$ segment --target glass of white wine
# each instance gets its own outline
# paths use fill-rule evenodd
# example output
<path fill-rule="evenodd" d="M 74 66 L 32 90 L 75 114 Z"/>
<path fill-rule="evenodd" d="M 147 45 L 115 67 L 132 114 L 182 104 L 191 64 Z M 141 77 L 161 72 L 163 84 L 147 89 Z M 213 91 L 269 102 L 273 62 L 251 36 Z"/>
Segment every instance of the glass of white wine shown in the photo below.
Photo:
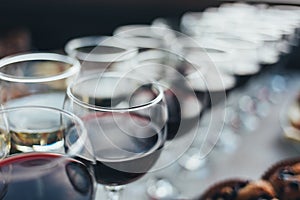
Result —
<path fill-rule="evenodd" d="M 71 113 L 57 108 L 41 106 L 19 106 L 21 107 L 7 108 L 0 110 L 0 116 L 4 116 L 0 120 L 1 127 L 7 127 L 12 140 L 12 150 L 20 150 L 8 153 L 4 151 L 6 155 L 0 162 L 0 175 L 1 179 L 0 186 L 0 199 L 12 200 L 15 199 L 29 199 L 33 200 L 48 199 L 63 199 L 90 200 L 94 199 L 95 183 L 92 171 L 87 165 L 80 161 L 78 155 L 84 152 L 84 156 L 88 157 L 90 162 L 94 162 L 92 156 L 87 156 L 89 151 L 89 142 L 86 129 L 83 123 L 78 117 Z"/>
<path fill-rule="evenodd" d="M 57 108 L 62 108 L 65 96 L 66 88 L 78 74 L 80 70 L 80 63 L 75 59 L 62 55 L 51 53 L 27 53 L 3 58 L 0 62 L 0 101 L 5 109 L 10 108 L 24 106 L 47 106 Z M 51 140 L 55 144 L 60 140 L 55 136 L 57 132 L 49 130 L 47 133 L 37 134 L 33 137 L 33 134 L 11 134 L 11 139 L 12 151 L 23 152 L 33 151 L 33 146 L 43 147 L 43 145 Z M 29 117 L 24 118 L 22 115 L 14 115 L 18 118 L 19 122 L 30 122 L 34 119 L 43 119 L 47 118 L 42 110 L 40 113 L 38 109 L 34 114 L 27 113 Z M 49 135 L 49 131 L 54 133 Z M 50 146 L 55 148 L 55 145 Z"/>

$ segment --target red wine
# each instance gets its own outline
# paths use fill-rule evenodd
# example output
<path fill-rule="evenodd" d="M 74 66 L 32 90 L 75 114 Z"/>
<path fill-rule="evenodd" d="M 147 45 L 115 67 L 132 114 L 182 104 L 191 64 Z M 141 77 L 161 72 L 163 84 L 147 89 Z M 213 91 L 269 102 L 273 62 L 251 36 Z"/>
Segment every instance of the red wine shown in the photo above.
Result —
<path fill-rule="evenodd" d="M 163 144 L 163 137 L 162 133 L 164 128 L 160 129 L 152 124 L 149 118 L 139 116 L 134 114 L 108 113 L 98 113 L 85 116 L 83 119 L 88 131 L 93 148 L 96 160 L 96 164 L 93 166 L 96 179 L 98 183 L 106 185 L 121 185 L 129 183 L 143 176 L 154 164 L 158 158 Z"/>
<path fill-rule="evenodd" d="M 208 96 L 207 92 L 200 93 L 196 93 L 191 89 L 184 86 L 183 83 L 173 83 L 172 88 L 165 90 L 165 96 L 167 104 L 168 110 L 167 135 L 167 140 L 171 140 L 175 137 L 179 137 L 187 133 L 194 127 L 198 124 L 201 115 L 203 111 L 207 107 L 208 101 Z"/>
<path fill-rule="evenodd" d="M 203 78 L 199 76 L 195 75 L 195 77 L 191 76 L 189 78 L 189 82 L 195 93 L 196 93 L 197 97 L 203 96 L 205 93 L 208 97 L 208 100 L 206 104 L 206 109 L 208 109 L 221 103 L 222 102 L 224 102 L 230 92 L 231 91 L 235 88 L 236 84 L 236 79 L 233 75 L 222 73 L 224 72 L 216 72 L 216 71 L 212 69 L 204 72 Z"/>
<path fill-rule="evenodd" d="M 85 165 L 77 160 L 65 157 L 59 154 L 47 153 L 28 153 L 24 154 L 20 154 L 12 156 L 0 161 L 1 178 L 0 187 L 0 199 L 9 200 L 15 200 L 19 199 L 30 200 L 64 200 L 68 199 L 77 200 L 88 200 L 93 199 L 94 190 L 94 186 L 92 177 Z"/>

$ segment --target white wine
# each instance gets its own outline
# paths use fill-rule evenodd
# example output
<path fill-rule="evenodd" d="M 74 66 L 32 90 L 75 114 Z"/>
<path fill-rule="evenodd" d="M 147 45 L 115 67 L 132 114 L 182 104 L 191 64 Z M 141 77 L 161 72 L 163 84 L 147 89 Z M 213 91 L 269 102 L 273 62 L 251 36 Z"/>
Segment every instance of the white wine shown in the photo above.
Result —
<path fill-rule="evenodd" d="M 9 132 L 2 129 L 0 129 L 0 158 L 4 158 L 8 155 L 11 148 L 11 145 L 10 134 L 8 133 Z"/>
<path fill-rule="evenodd" d="M 12 152 L 19 152 L 42 151 L 49 151 L 53 150 L 56 152 L 60 152 L 63 147 L 64 142 L 63 139 L 67 126 L 65 119 L 60 113 L 52 112 L 44 112 L 44 110 L 28 109 L 22 109 L 17 112 L 13 112 L 7 113 L 7 119 L 9 126 L 11 138 L 12 148 Z"/>
<path fill-rule="evenodd" d="M 29 131 L 10 131 L 11 137 L 11 152 L 13 153 L 18 152 L 22 152 L 41 151 L 39 152 L 48 151 L 63 152 L 64 150 L 64 130 L 62 129 L 54 129 L 52 130 L 41 130 L 41 132 L 33 131 L 27 130 Z"/>

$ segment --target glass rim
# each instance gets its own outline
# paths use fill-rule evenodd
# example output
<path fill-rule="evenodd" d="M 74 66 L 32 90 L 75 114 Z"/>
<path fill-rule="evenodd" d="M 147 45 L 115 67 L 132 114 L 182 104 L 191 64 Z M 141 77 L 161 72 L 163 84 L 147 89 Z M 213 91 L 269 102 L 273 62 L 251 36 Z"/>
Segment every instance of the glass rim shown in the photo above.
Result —
<path fill-rule="evenodd" d="M 210 51 L 214 51 L 212 52 L 216 53 L 224 54 L 228 54 L 232 53 L 232 50 L 217 44 L 217 45 L 214 44 L 215 38 L 206 37 L 194 36 L 191 37 L 187 36 L 181 36 L 176 39 L 174 46 L 178 45 L 179 44 L 183 49 L 194 48 L 198 48 L 200 52 L 201 51 L 209 53 Z"/>
<path fill-rule="evenodd" d="M 163 49 L 149 49 L 151 50 L 144 51 L 138 54 L 137 58 L 138 62 L 149 61 L 149 60 L 158 59 L 163 59 L 166 55 L 163 54 L 168 54 L 168 52 L 171 56 L 171 53 L 170 52 Z"/>
<path fill-rule="evenodd" d="M 300 12 L 300 6 L 294 5 L 284 4 L 280 4 L 282 5 L 274 5 L 270 8 L 275 8 L 289 10 L 297 10 L 298 11 L 299 10 Z"/>
<path fill-rule="evenodd" d="M 78 140 L 74 144 L 73 143 L 69 149 L 69 152 L 65 153 L 66 156 L 71 155 L 69 156 L 76 155 L 84 148 L 84 143 L 88 138 L 87 130 L 83 122 L 79 117 L 72 113 L 68 111 L 62 109 L 46 106 L 40 106 L 30 105 L 28 106 L 20 106 L 5 108 L 0 109 L 0 115 L 5 115 L 8 113 L 16 112 L 24 110 L 44 110 L 48 112 L 57 113 L 61 114 L 74 122 L 75 124 L 76 130 L 78 126 L 80 129 L 80 136 Z"/>
<path fill-rule="evenodd" d="M 66 44 L 64 49 L 67 54 L 71 56 L 79 59 L 83 61 L 92 62 L 110 62 L 117 61 L 117 62 L 126 60 L 132 58 L 137 55 L 138 52 L 136 48 L 127 44 L 128 42 L 121 40 L 126 40 L 126 39 L 110 36 L 83 36 L 85 37 L 80 37 L 69 40 Z M 79 51 L 78 52 L 78 48 L 88 47 L 89 46 L 103 46 L 119 48 L 125 51 L 120 52 L 105 54 L 93 53 L 93 49 L 92 51 L 87 53 Z M 110 39 L 111 41 L 115 40 L 118 42 L 114 42 L 114 44 L 109 43 L 105 44 L 105 41 L 109 41 Z"/>
<path fill-rule="evenodd" d="M 81 66 L 78 60 L 68 56 L 55 53 L 26 53 L 24 54 L 19 54 L 5 57 L 1 59 L 0 60 L 0 68 L 4 67 L 4 66 L 16 63 L 35 61 L 44 61 L 57 62 L 66 63 L 71 65 L 71 67 L 64 71 L 55 75 L 47 77 L 35 77 L 17 76 L 8 74 L 1 72 L 0 73 L 0 79 L 11 82 L 28 83 L 33 83 L 44 82 L 55 81 L 67 78 L 74 75 L 80 71 L 81 67 Z"/>
<path fill-rule="evenodd" d="M 165 27 L 160 27 L 152 25 L 144 24 L 131 24 L 127 25 L 124 25 L 117 28 L 113 33 L 113 35 L 117 37 L 126 39 L 128 44 L 139 49 L 142 48 L 150 49 L 157 48 L 161 48 L 166 44 L 163 44 L 167 42 L 164 38 L 171 35 L 173 30 L 169 29 Z"/>
<path fill-rule="evenodd" d="M 79 83 L 77 82 L 75 81 L 68 86 L 67 89 L 66 93 L 68 97 L 78 105 L 83 106 L 83 107 L 97 111 L 108 112 L 122 112 L 127 111 L 132 112 L 130 111 L 135 111 L 150 107 L 151 106 L 158 103 L 159 102 L 164 99 L 164 93 L 162 88 L 160 87 L 158 82 L 153 80 L 148 80 L 150 81 L 145 82 L 145 84 L 151 84 L 154 86 L 158 93 L 155 98 L 147 102 L 140 105 L 124 108 L 112 108 L 94 105 L 90 104 L 91 103 L 86 103 L 77 98 L 73 93 L 72 90 L 73 87 Z M 132 75 L 123 77 L 125 75 L 120 73 L 114 72 L 105 72 L 100 74 L 100 77 L 96 74 L 90 75 L 85 76 L 84 78 L 80 79 L 80 83 L 87 80 L 99 79 L 99 78 L 103 77 L 120 78 L 120 79 L 125 78 L 130 78 L 135 79 L 138 77 Z"/>
<path fill-rule="evenodd" d="M 161 27 L 149 24 L 128 24 L 126 25 L 120 26 L 114 30 L 113 35 L 119 35 L 125 37 L 137 37 L 146 36 L 152 38 L 153 36 L 157 36 L 154 38 L 159 39 L 160 34 L 157 32 L 156 34 L 155 31 L 172 31 L 172 30 L 165 27 Z"/>

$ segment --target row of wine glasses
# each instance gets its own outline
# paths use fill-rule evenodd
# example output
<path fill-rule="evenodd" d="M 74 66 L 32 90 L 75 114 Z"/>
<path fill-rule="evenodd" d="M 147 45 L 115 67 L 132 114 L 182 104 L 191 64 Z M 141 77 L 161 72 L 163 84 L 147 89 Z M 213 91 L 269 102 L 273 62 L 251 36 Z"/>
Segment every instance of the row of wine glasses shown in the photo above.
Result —
<path fill-rule="evenodd" d="M 270 7 L 266 5 L 250 5 L 242 3 L 235 3 L 233 4 L 224 4 L 217 8 L 209 8 L 202 12 L 186 13 L 183 17 L 181 23 L 182 31 L 198 42 L 198 53 L 194 57 L 201 56 L 199 46 L 204 48 L 217 68 L 230 74 L 236 78 L 236 82 L 234 95 L 241 94 L 239 102 L 231 102 L 237 98 L 228 98 L 225 106 L 226 112 L 226 117 L 220 121 L 224 126 L 220 134 L 217 143 L 215 139 L 216 132 L 209 134 L 215 149 L 221 148 L 222 153 L 236 151 L 240 137 L 246 132 L 255 131 L 259 124 L 261 119 L 269 114 L 268 110 L 278 99 L 285 91 L 286 78 L 280 74 L 280 67 L 284 66 L 285 62 L 288 57 L 292 48 L 297 45 L 297 30 L 299 27 L 299 7 L 278 6 Z M 183 167 L 196 176 L 197 172 L 202 171 L 207 171 L 207 160 L 211 159 L 211 155 L 203 159 L 203 142 L 208 140 L 200 134 L 199 139 L 196 139 L 192 149 L 184 156 Z M 276 17 L 274 13 L 286 15 L 289 20 L 271 27 L 265 26 L 262 32 L 262 27 L 266 24 L 271 24 Z M 260 73 L 273 73 L 264 81 L 265 85 L 257 85 L 253 88 L 253 82 L 259 82 L 256 75 Z M 197 47 L 189 42 L 181 43 L 184 48 L 190 48 L 195 52 Z M 251 78 L 251 85 L 245 83 Z M 289 26 L 289 32 L 283 30 Z M 210 118 L 209 114 L 202 122 Z M 293 9 L 294 13 L 285 11 Z M 249 95 L 242 91 L 250 91 Z M 202 63 L 199 59 L 198 63 Z"/>
<path fill-rule="evenodd" d="M 208 9 L 203 13 L 187 13 L 182 20 L 183 25 L 185 18 L 187 23 L 192 22 L 188 28 L 198 31 L 193 33 L 183 30 L 189 37 L 182 37 L 183 34 L 176 32 L 172 34 L 167 34 L 170 41 L 172 37 L 175 41 L 172 46 L 178 49 L 174 50 L 196 66 L 205 66 L 203 72 L 203 68 L 196 68 L 208 77 L 205 72 L 210 71 L 209 67 L 211 62 L 218 69 L 224 82 L 222 89 L 223 93 L 228 95 L 233 88 L 245 89 L 246 84 L 248 80 L 261 72 L 267 71 L 270 72 L 270 68 L 277 68 L 284 65 L 283 61 L 288 57 L 292 48 L 297 45 L 296 41 L 299 16 L 297 12 L 298 7 L 278 6 L 270 7 L 266 5 L 254 5 L 240 4 L 225 4 L 216 9 Z M 225 123 L 224 131 L 218 134 L 218 129 L 209 134 L 212 146 L 222 143 L 228 143 L 230 149 L 235 149 L 236 134 L 233 132 L 242 132 L 253 131 L 260 120 L 251 113 L 245 112 L 240 110 L 232 110 L 234 116 L 238 116 L 238 120 L 242 125 L 236 130 L 226 124 L 227 120 L 226 118 L 217 123 Z M 255 103 L 260 110 L 254 115 L 267 116 L 267 103 L 276 101 L 273 95 L 279 95 L 285 90 L 280 89 L 280 91 L 273 87 L 274 85 L 285 84 L 285 78 L 280 75 L 274 75 L 274 78 L 268 79 L 266 84 L 272 86 L 259 88 L 259 94 L 253 93 L 253 96 L 242 96 L 238 106 L 242 109 L 247 109 L 242 105 L 248 100 Z M 203 152 L 199 152 L 203 140 L 200 139 L 200 143 L 196 144 L 197 148 L 192 148 L 191 151 L 187 151 L 189 155 L 183 156 L 184 160 L 179 162 L 184 168 L 193 170 L 198 169 L 203 170 Z M 118 30 L 126 31 L 126 38 L 132 37 L 136 39 L 137 36 L 150 38 L 155 41 L 159 34 L 149 36 L 150 31 L 139 31 L 140 26 L 128 26 L 117 29 L 116 33 L 119 34 Z M 158 188 L 154 193 L 152 189 L 149 195 L 153 198 L 162 198 L 167 196 L 155 196 L 160 191 L 176 191 L 176 189 L 170 189 L 170 184 L 163 180 L 159 179 L 156 186 L 150 188 Z M 283 24 L 276 23 L 274 26 L 268 26 L 276 18 L 275 13 L 288 16 L 288 21 Z M 195 74 L 186 77 L 197 77 L 196 88 L 193 84 L 193 90 L 196 91 L 201 81 Z M 163 20 L 160 28 L 171 27 Z M 267 93 L 270 94 L 268 102 L 261 97 Z M 244 19 L 252 25 L 245 23 L 239 19 Z M 225 137 L 217 137 L 224 135 L 223 132 L 227 132 Z M 295 10 L 291 14 L 287 10 Z M 163 44 L 161 41 L 153 44 Z M 204 130 L 200 135 L 206 135 Z M 157 185 L 163 185 L 167 187 L 163 188 Z M 214 90 L 210 88 L 210 95 Z M 209 59 L 205 59 L 205 56 L 209 56 Z M 212 77 L 207 80 L 214 80 Z M 194 17 L 194 22 L 190 19 Z M 236 16 L 243 15 L 240 18 Z M 219 97 L 218 100 L 223 99 Z"/>
<path fill-rule="evenodd" d="M 124 56 L 128 46 L 132 46 L 132 51 L 137 51 L 137 55 L 130 58 L 130 65 L 119 65 L 118 69 L 113 67 L 116 63 L 105 65 L 105 70 L 135 73 L 142 77 L 151 77 L 163 85 L 168 109 L 168 119 L 167 142 L 160 158 L 157 162 L 159 166 L 167 166 L 177 162 L 185 170 L 193 171 L 202 170 L 208 153 L 218 144 L 227 142 L 226 136 L 221 137 L 225 116 L 223 121 L 211 120 L 204 122 L 204 127 L 199 132 L 199 122 L 204 121 L 200 118 L 203 113 L 212 114 L 208 112 L 217 105 L 217 107 L 223 106 L 225 112 L 226 96 L 235 88 L 244 86 L 249 78 L 277 62 L 283 53 L 288 53 L 291 45 L 295 45 L 279 25 L 270 28 L 264 33 L 257 31 L 262 26 L 241 27 L 241 21 L 234 22 L 234 17 L 225 9 L 239 9 L 251 10 L 252 6 L 241 4 L 232 4 L 232 8 L 227 5 L 223 5 L 218 9 L 208 9 L 205 13 L 201 13 L 199 18 L 195 17 L 197 27 L 203 22 L 207 29 L 200 29 L 199 34 L 192 34 L 182 29 L 188 36 L 174 30 L 167 24 L 158 24 L 161 26 L 147 25 L 129 25 L 117 28 L 114 32 L 114 38 L 118 37 L 127 47 L 123 47 L 123 52 L 118 49 L 107 49 L 107 41 L 85 44 L 83 39 L 75 39 L 80 46 L 67 45 L 66 51 L 74 55 L 79 54 L 83 48 L 93 46 L 93 50 L 89 52 L 95 57 L 98 51 L 117 58 Z M 158 193 L 163 188 L 153 189 L 162 182 L 170 188 L 168 178 L 154 173 L 150 175 L 150 183 L 148 194 L 153 198 L 169 198 Z M 248 20 L 259 9 L 262 18 L 267 17 L 271 21 L 272 17 L 262 15 L 264 7 L 254 7 L 254 12 L 246 12 Z M 92 62 L 97 66 L 104 60 L 92 60 L 87 56 L 82 61 L 82 65 Z M 195 13 L 187 13 L 182 19 L 182 27 L 186 17 L 194 17 Z M 198 135 L 203 138 L 194 144 L 192 139 Z M 218 30 L 219 27 L 232 27 L 225 30 Z M 211 126 L 218 126 L 213 131 L 209 131 Z M 196 28 L 193 24 L 186 28 Z M 227 21 L 218 21 L 225 17 Z M 218 24 L 210 23 L 210 19 Z M 244 131 L 243 128 L 237 131 Z M 179 72 L 179 77 L 175 75 Z M 190 144 L 193 148 L 189 149 Z M 296 19 L 289 15 L 292 19 Z"/>
<path fill-rule="evenodd" d="M 7 189 L 10 184 L 16 185 L 21 188 L 31 184 L 28 195 L 37 191 L 34 187 L 45 187 L 48 176 L 63 177 L 70 182 L 62 183 L 63 193 L 57 195 L 52 191 L 61 189 L 52 187 L 56 180 L 51 180 L 51 188 L 42 188 L 41 193 L 32 194 L 32 199 L 48 198 L 64 199 L 71 186 L 76 190 L 72 199 L 93 199 L 106 194 L 108 199 L 119 199 L 123 186 L 141 179 L 147 173 L 145 177 L 148 184 L 147 195 L 154 199 L 173 198 L 188 198 L 180 188 L 175 188 L 164 174 L 164 170 L 171 170 L 180 168 L 178 176 L 185 176 L 188 172 L 193 175 L 201 170 L 204 171 L 211 151 L 216 147 L 229 141 L 223 130 L 228 126 L 225 113 L 228 109 L 226 99 L 235 88 L 244 89 L 248 79 L 259 73 L 262 69 L 280 62 L 279 58 L 284 54 L 288 54 L 297 39 L 297 32 L 300 17 L 296 9 L 291 13 L 286 11 L 289 7 L 270 7 L 263 5 L 256 6 L 245 4 L 225 4 L 217 8 L 208 9 L 201 13 L 187 13 L 182 17 L 179 31 L 175 31 L 166 21 L 154 21 L 152 25 L 128 25 L 117 28 L 112 36 L 98 36 L 75 38 L 66 43 L 65 50 L 68 56 L 50 53 L 34 53 L 12 56 L 0 60 L 0 91 L 1 103 L 4 108 L 0 113 L 1 127 L 3 133 L 1 170 L 4 180 L 2 196 L 6 199 L 14 199 L 13 192 Z M 288 18 L 287 22 L 281 20 L 282 24 L 269 25 L 279 12 Z M 36 184 L 32 174 L 34 170 L 42 173 Z M 10 181 L 10 177 L 25 177 L 20 180 Z M 257 94 L 247 102 L 259 99 Z M 233 116 L 239 116 L 239 111 L 233 110 Z M 34 168 L 21 169 L 26 164 Z M 265 102 L 260 101 L 255 105 L 263 106 Z M 216 117 L 214 109 L 221 110 Z M 248 98 L 243 96 L 240 105 Z M 230 146 L 235 140 L 230 137 Z M 242 18 L 250 25 L 246 27 Z M 98 183 L 96 196 L 95 183 Z M 102 187 L 106 192 L 102 194 Z"/>
<path fill-rule="evenodd" d="M 166 129 L 167 109 L 164 95 L 160 86 L 153 81 L 119 73 L 105 73 L 81 74 L 79 61 L 70 57 L 56 54 L 44 53 L 33 53 L 8 57 L 0 60 L 1 78 L 1 102 L 4 107 L 1 120 L 3 131 L 3 155 L 4 159 L 0 164 L 4 179 L 1 195 L 4 199 L 15 199 L 21 196 L 27 199 L 65 199 L 70 197 L 74 199 L 94 199 L 96 193 L 95 182 L 106 186 L 108 199 L 119 199 L 117 191 L 126 184 L 140 178 L 152 167 L 158 158 L 163 148 L 166 135 Z M 6 189 L 11 185 L 15 188 L 21 188 L 24 193 Z"/>
<path fill-rule="evenodd" d="M 168 113 L 167 125 L 166 140 L 162 154 L 153 168 L 157 169 L 166 167 L 176 160 L 186 149 L 190 145 L 173 143 L 176 138 L 181 138 L 184 134 L 191 138 L 195 137 L 196 131 L 189 131 L 193 127 L 197 126 L 199 117 L 207 101 L 207 92 L 199 92 L 198 96 L 187 82 L 186 74 L 187 67 L 192 71 L 196 72 L 192 65 L 183 67 L 184 59 L 179 57 L 164 45 L 165 42 L 157 32 L 164 30 L 145 25 L 134 25 L 126 27 L 120 27 L 120 30 L 125 29 L 122 33 L 118 32 L 118 36 L 111 37 L 106 41 L 98 42 L 102 37 L 101 35 L 93 44 L 85 42 L 88 37 L 71 40 L 66 46 L 66 51 L 74 55 L 79 55 L 84 47 L 89 46 L 93 46 L 91 53 L 93 56 L 101 53 L 98 60 L 94 59 L 88 55 L 81 63 L 85 71 L 91 71 L 90 64 L 100 67 L 99 71 L 117 71 L 126 74 L 132 74 L 144 79 L 152 79 L 158 82 L 163 89 Z M 131 45 L 131 50 L 126 49 L 125 44 L 122 51 L 117 51 L 120 46 L 111 46 L 108 50 L 107 45 L 116 37 L 124 43 Z M 127 58 L 127 64 L 123 63 L 117 69 L 118 59 L 122 57 Z M 103 54 L 110 56 L 110 60 L 109 64 L 102 59 L 100 59 Z M 126 54 L 130 51 L 139 53 L 135 56 L 130 58 Z M 75 40 L 82 46 L 73 45 Z M 128 90 L 125 83 L 123 90 Z M 177 148 L 179 144 L 183 148 Z"/>
<path fill-rule="evenodd" d="M 1 149 L 3 152 L 2 161 L 0 161 L 1 171 L 1 199 L 64 199 L 68 198 L 81 200 L 86 199 L 93 199 L 95 195 L 95 182 L 90 169 L 76 158 L 79 153 L 84 150 L 89 141 L 86 129 L 81 119 L 75 115 L 62 109 L 65 97 L 65 91 L 70 82 L 77 76 L 80 70 L 80 64 L 77 60 L 67 56 L 51 53 L 30 53 L 2 58 L 0 62 L 0 67 L 1 103 L 3 106 L 0 113 L 1 117 L 0 121 L 1 127 Z"/>
<path fill-rule="evenodd" d="M 169 127 L 174 126 L 174 130 L 169 129 L 168 134 L 163 134 L 163 136 L 155 136 L 154 147 L 149 146 L 154 137 L 149 138 L 150 143 L 145 140 L 139 141 L 136 137 L 146 137 L 141 133 L 133 138 L 124 138 L 123 144 L 124 148 L 130 148 L 136 142 L 146 146 L 137 146 L 133 153 L 142 154 L 148 156 L 147 151 L 154 151 L 157 147 L 162 148 L 165 138 L 169 140 L 175 137 L 176 131 L 179 127 L 183 129 L 182 133 L 186 133 L 185 129 L 196 122 L 203 108 L 204 104 L 198 104 L 198 99 L 203 100 L 206 98 L 205 93 L 195 96 L 192 92 L 187 90 L 188 86 L 182 83 L 184 73 L 179 73 L 177 69 L 172 68 L 163 71 L 170 77 L 159 83 L 165 88 L 163 95 L 159 89 L 151 90 L 152 86 L 146 84 L 140 88 L 136 88 L 138 82 L 130 83 L 129 79 L 124 74 L 125 81 L 120 77 L 103 78 L 103 67 L 92 69 L 90 67 L 84 68 L 79 72 L 79 64 L 77 60 L 69 57 L 56 54 L 40 53 L 34 54 L 27 54 L 8 57 L 1 60 L 1 70 L 2 102 L 6 108 L 13 108 L 22 106 L 37 105 L 45 105 L 59 109 L 69 110 L 81 117 L 84 122 L 93 117 L 98 118 L 87 125 L 89 127 L 98 125 L 101 130 L 106 124 L 99 124 L 102 120 L 107 121 L 110 117 L 112 127 L 118 117 L 113 116 L 103 117 L 87 115 L 87 119 L 81 115 L 86 114 L 84 109 L 95 111 L 97 105 L 101 112 L 122 113 L 129 108 L 140 111 L 137 107 L 142 106 L 147 106 L 149 101 L 157 105 L 156 98 L 150 95 L 158 96 L 162 99 L 167 93 L 168 118 L 172 117 L 173 121 L 168 121 Z M 32 133 L 29 131 L 24 134 L 14 134 L 11 141 L 12 145 L 10 154 L 38 151 L 54 151 L 63 144 L 61 135 L 55 130 L 52 132 Z M 98 144 L 103 145 L 95 138 L 90 135 L 98 134 L 93 132 L 97 128 L 93 128 L 88 131 L 89 138 L 96 142 L 97 145 L 92 143 L 90 147 L 86 144 L 84 148 L 93 149 L 92 155 L 84 155 L 81 159 L 88 166 L 95 157 L 97 167 L 93 168 L 95 175 L 102 177 L 96 180 L 107 186 L 124 184 L 133 180 L 115 182 L 116 179 L 109 181 L 103 181 L 103 175 L 101 176 L 102 167 L 104 160 L 108 163 L 127 163 L 131 165 L 136 162 L 131 160 L 134 155 L 127 155 L 127 152 L 123 155 L 118 150 L 108 149 L 97 149 Z M 165 104 L 159 110 L 141 111 L 143 115 L 140 114 L 120 115 L 120 121 L 124 123 L 129 131 L 136 130 L 135 123 L 147 124 L 152 122 L 152 116 L 147 117 L 148 113 L 155 116 L 155 120 L 163 126 L 166 118 L 163 114 Z M 131 66 L 126 62 L 120 63 L 121 59 L 113 62 L 115 57 L 107 57 L 104 61 L 97 58 L 95 62 L 101 62 L 109 64 L 109 71 L 118 71 L 117 68 L 110 68 L 114 64 L 127 72 L 126 66 Z M 45 122 L 39 122 L 36 115 L 33 119 L 24 115 L 30 115 L 30 112 L 14 116 L 19 118 L 20 122 L 30 124 L 41 124 L 43 127 Z M 158 60 L 152 57 L 156 52 L 149 52 L 150 54 L 143 54 L 144 57 L 139 58 L 145 66 L 146 70 L 149 66 L 149 60 Z M 67 86 L 73 81 L 77 82 L 76 89 L 79 88 L 79 94 L 73 95 L 73 88 L 68 90 L 68 99 L 64 95 Z M 183 106 L 188 109 L 182 114 L 185 116 L 186 126 L 180 125 L 181 115 L 177 101 L 181 101 Z M 128 174 L 134 180 L 146 172 L 141 172 Z M 117 145 L 123 145 L 119 135 L 108 139 L 109 143 L 114 137 L 117 141 Z M 147 132 L 160 132 L 154 127 L 150 126 L 149 130 L 143 127 Z M 70 96 L 75 99 L 71 105 L 65 106 Z M 141 68 L 137 68 L 134 74 L 139 75 L 144 73 Z M 189 94 L 191 100 L 187 103 L 182 99 Z M 134 117 L 133 122 L 127 123 L 123 122 L 131 117 Z M 103 157 L 94 152 L 95 148 L 101 154 L 109 154 Z M 126 49 L 126 53 L 136 52 L 134 48 L 130 49 Z M 171 61 L 175 61 L 166 52 L 162 60 L 169 56 Z M 118 158 L 122 161 L 114 161 L 118 156 L 123 157 L 126 155 L 129 157 L 127 158 Z M 110 192 L 110 198 L 117 198 L 113 192 Z M 116 187 L 105 187 L 111 189 L 108 191 L 116 191 Z M 88 77 L 91 73 L 85 73 L 90 72 L 97 76 L 92 78 Z M 122 60 L 131 59 L 131 56 L 125 55 L 126 59 Z M 101 90 L 94 89 L 100 84 Z M 44 113 L 40 112 L 41 119 L 43 119 Z M 85 63 L 82 61 L 81 66 L 86 67 Z M 155 159 L 149 165 L 147 169 L 154 163 Z M 115 129 L 120 128 L 118 122 Z M 116 90 L 121 90 L 116 93 L 111 92 Z M 112 86 L 113 82 L 120 83 Z M 100 98 L 94 96 L 100 94 Z M 76 104 L 80 105 L 79 108 L 75 106 Z M 112 176 L 117 173 L 113 171 Z M 105 49 L 110 49 L 106 45 Z M 161 57 L 161 51 L 158 55 Z M 141 160 L 138 156 L 136 159 Z M 127 95 L 124 91 L 128 91 Z"/>

